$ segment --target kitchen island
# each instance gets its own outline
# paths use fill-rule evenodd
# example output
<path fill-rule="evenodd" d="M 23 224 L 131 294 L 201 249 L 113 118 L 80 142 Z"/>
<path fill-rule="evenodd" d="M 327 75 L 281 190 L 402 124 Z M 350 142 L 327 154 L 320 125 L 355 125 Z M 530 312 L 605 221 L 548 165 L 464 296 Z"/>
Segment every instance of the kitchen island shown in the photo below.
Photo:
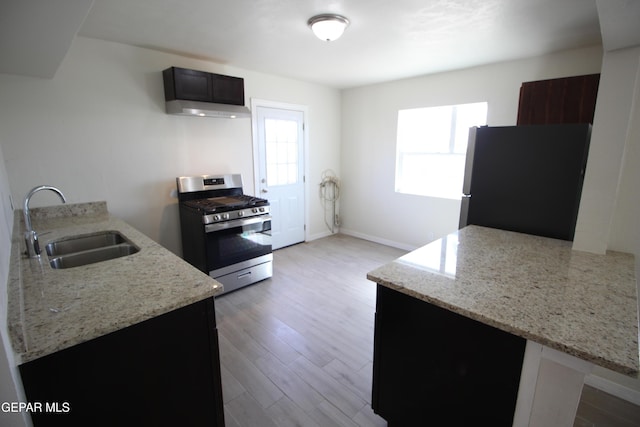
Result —
<path fill-rule="evenodd" d="M 633 255 L 612 252 L 602 255 L 573 251 L 570 242 L 476 226 L 468 226 L 369 273 L 368 278 L 378 284 L 374 361 L 374 384 L 372 406 L 390 425 L 439 419 L 462 423 L 473 419 L 498 420 L 496 425 L 572 425 L 585 376 L 595 364 L 628 375 L 637 376 L 639 368 L 637 298 Z M 456 417 L 474 399 L 482 402 L 468 418 Z M 447 403 L 446 396 L 457 396 L 458 402 L 453 407 Z M 442 385 L 430 388 L 423 386 L 431 382 Z M 503 397 L 498 390 L 512 390 Z M 492 414 L 501 411 L 502 415 L 494 419 Z"/>
<path fill-rule="evenodd" d="M 164 425 L 207 419 L 210 425 L 223 425 L 222 402 L 214 297 L 222 291 L 222 285 L 194 268 L 123 221 L 110 215 L 104 201 L 31 209 L 31 219 L 43 249 L 48 243 L 74 236 L 81 236 L 108 231 L 122 234 L 139 249 L 135 254 L 72 268 L 53 268 L 45 250 L 39 258 L 27 258 L 24 251 L 22 211 L 15 214 L 8 294 L 8 327 L 16 361 L 19 366 L 28 401 L 49 404 L 50 411 L 34 411 L 31 415 L 35 425 L 54 423 L 69 425 L 115 425 L 125 423 Z"/>

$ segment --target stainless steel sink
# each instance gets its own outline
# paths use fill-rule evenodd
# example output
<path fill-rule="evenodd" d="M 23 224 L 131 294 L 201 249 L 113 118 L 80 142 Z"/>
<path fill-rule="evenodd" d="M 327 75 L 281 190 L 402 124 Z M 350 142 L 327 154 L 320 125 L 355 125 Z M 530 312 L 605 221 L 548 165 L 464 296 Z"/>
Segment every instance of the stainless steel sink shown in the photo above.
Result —
<path fill-rule="evenodd" d="M 139 248 L 128 244 L 121 244 L 119 245 L 111 246 L 80 252 L 68 254 L 51 259 L 50 264 L 53 268 L 60 269 L 76 267 L 95 263 L 108 260 L 126 256 L 133 254 L 139 251 Z"/>
<path fill-rule="evenodd" d="M 46 245 L 45 249 L 50 258 L 50 265 L 54 268 L 59 269 L 76 267 L 95 263 L 126 256 L 137 253 L 140 249 L 119 232 L 115 231 L 105 231 L 102 232 L 84 235 L 68 237 L 50 243 Z"/>
<path fill-rule="evenodd" d="M 56 256 L 104 247 L 113 246 L 125 242 L 129 243 L 123 235 L 116 231 L 106 231 L 91 234 L 68 237 L 50 243 L 46 245 L 46 251 L 49 256 Z"/>

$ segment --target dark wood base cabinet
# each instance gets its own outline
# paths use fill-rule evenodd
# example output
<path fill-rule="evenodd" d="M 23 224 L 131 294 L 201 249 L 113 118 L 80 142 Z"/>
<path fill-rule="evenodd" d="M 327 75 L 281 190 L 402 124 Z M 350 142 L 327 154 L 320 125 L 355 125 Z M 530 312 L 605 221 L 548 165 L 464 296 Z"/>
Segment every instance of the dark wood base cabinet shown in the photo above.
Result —
<path fill-rule="evenodd" d="M 19 367 L 28 401 L 41 403 L 41 410 L 31 412 L 33 423 L 37 426 L 224 426 L 223 406 L 217 333 L 213 297 L 126 328 L 24 364 Z"/>
<path fill-rule="evenodd" d="M 496 427 L 512 425 L 518 390 L 526 340 L 391 289 L 378 285 L 375 326 L 372 406 L 375 413 L 386 419 L 390 427 L 413 426 L 461 426 L 484 425 Z"/>

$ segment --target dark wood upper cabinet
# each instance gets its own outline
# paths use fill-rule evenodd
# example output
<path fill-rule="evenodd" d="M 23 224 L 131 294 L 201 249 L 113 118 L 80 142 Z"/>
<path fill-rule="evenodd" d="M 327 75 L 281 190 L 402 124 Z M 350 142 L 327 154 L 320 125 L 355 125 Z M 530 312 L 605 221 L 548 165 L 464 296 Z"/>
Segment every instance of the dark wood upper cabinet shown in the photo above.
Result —
<path fill-rule="evenodd" d="M 171 67 L 163 71 L 163 76 L 165 92 L 165 101 L 171 101 L 177 99 L 181 100 L 210 102 L 237 105 L 245 105 L 244 92 L 244 80 L 241 78 L 175 67 Z"/>
<path fill-rule="evenodd" d="M 242 78 L 228 76 L 216 74 L 212 74 L 212 89 L 214 102 L 238 105 L 244 105 L 244 87 Z"/>
<path fill-rule="evenodd" d="M 164 72 L 165 86 L 165 96 L 166 100 L 180 99 L 196 101 L 211 102 L 213 95 L 211 74 L 205 72 L 193 70 L 172 67 Z"/>
<path fill-rule="evenodd" d="M 573 123 L 593 123 L 600 74 L 587 75 L 536 81 L 523 83 L 520 89 L 520 94 L 517 125 L 525 125 Z"/>

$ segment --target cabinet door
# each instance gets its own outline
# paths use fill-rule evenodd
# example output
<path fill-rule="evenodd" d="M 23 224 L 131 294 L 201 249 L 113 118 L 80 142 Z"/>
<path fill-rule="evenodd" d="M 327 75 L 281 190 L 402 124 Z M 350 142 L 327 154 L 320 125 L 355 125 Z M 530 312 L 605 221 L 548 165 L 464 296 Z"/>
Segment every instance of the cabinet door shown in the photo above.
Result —
<path fill-rule="evenodd" d="M 176 99 L 210 102 L 212 101 L 213 95 L 212 74 L 200 71 L 177 68 L 174 68 L 174 75 L 175 95 Z"/>
<path fill-rule="evenodd" d="M 242 78 L 241 78 L 215 74 L 212 75 L 213 97 L 213 102 L 238 105 L 244 105 L 244 87 Z"/>
<path fill-rule="evenodd" d="M 600 74 L 589 75 L 543 80 L 523 83 L 520 90 L 520 95 L 517 124 L 524 125 L 593 123 Z"/>
<path fill-rule="evenodd" d="M 378 285 L 375 325 L 372 400 L 372 409 L 392 426 L 444 426 L 463 427 L 477 425 L 512 427 L 526 340 L 391 289 Z"/>
<path fill-rule="evenodd" d="M 120 426 L 125 425 L 148 426 L 224 426 L 223 406 L 214 300 L 209 298 L 126 328 L 23 364 L 19 366 L 28 401 L 57 404 L 58 413 L 52 411 L 32 412 L 33 426 Z"/>

